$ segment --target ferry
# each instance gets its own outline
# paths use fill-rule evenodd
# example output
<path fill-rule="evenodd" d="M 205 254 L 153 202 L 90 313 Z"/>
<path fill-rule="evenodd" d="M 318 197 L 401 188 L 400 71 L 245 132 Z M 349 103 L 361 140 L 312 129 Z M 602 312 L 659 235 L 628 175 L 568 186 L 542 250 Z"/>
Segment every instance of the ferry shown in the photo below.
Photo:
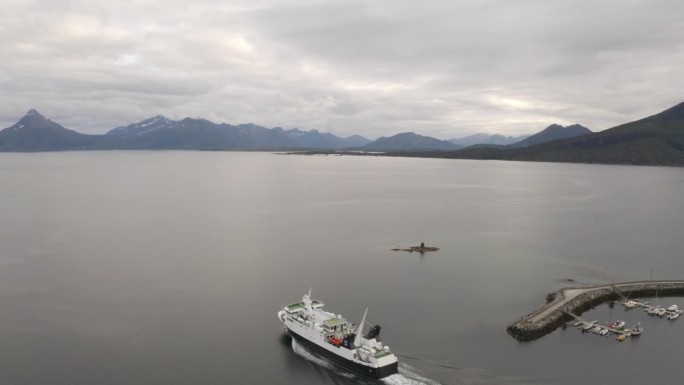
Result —
<path fill-rule="evenodd" d="M 301 300 L 288 305 L 278 312 L 278 318 L 284 325 L 287 332 L 294 338 L 315 352 L 350 371 L 363 375 L 379 379 L 398 373 L 398 358 L 379 339 L 380 325 L 374 325 L 364 337 L 363 330 L 368 308 L 365 312 L 359 325 L 349 322 L 340 315 L 325 311 L 323 302 L 311 299 L 311 289 L 308 293 L 304 295 Z"/>

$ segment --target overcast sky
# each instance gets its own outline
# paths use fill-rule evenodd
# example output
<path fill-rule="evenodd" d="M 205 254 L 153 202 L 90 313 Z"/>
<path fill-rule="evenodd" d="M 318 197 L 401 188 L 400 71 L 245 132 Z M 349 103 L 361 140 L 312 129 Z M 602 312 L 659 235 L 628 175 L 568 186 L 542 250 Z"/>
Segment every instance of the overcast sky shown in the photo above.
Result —
<path fill-rule="evenodd" d="M 316 129 L 344 136 L 358 133 L 371 138 L 410 131 L 445 139 L 481 132 L 515 135 L 536 132 L 553 123 L 579 123 L 597 131 L 653 114 L 684 100 L 684 1 L 444 0 L 311 1 L 303 0 L 119 0 L 110 2 L 83 0 L 3 0 L 0 23 L 0 128 L 12 125 L 32 107 L 54 121 L 83 133 L 100 133 L 159 114 L 176 120 L 188 116 L 235 124 L 250 122 L 269 127 Z"/>

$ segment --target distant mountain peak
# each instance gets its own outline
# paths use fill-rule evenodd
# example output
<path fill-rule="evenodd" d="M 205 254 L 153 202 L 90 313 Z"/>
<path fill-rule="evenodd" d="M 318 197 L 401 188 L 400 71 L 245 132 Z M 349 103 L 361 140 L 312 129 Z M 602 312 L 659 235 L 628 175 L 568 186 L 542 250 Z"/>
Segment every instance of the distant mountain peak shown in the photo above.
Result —
<path fill-rule="evenodd" d="M 506 136 L 499 134 L 477 133 L 463 137 L 451 139 L 448 141 L 465 147 L 473 145 L 509 145 L 526 139 L 529 135 L 510 136 Z"/>
<path fill-rule="evenodd" d="M 30 109 L 17 123 L 10 128 L 16 131 L 37 126 L 41 126 L 54 125 L 51 121 L 34 109 Z"/>
<path fill-rule="evenodd" d="M 157 115 L 153 117 L 144 121 L 147 124 L 151 124 L 159 122 L 162 122 L 167 123 L 172 121 L 162 115 Z"/>
<path fill-rule="evenodd" d="M 567 126 L 563 126 L 558 124 L 552 124 L 541 131 L 523 140 L 511 145 L 514 147 L 524 147 L 560 139 L 566 139 L 593 133 L 591 130 L 579 124 L 575 124 Z"/>
<path fill-rule="evenodd" d="M 167 123 L 172 121 L 171 120 L 162 115 L 157 115 L 155 116 L 147 119 L 142 122 L 149 123 L 163 122 Z"/>
<path fill-rule="evenodd" d="M 585 127 L 578 124 L 574 124 L 566 126 L 563 126 L 559 124 L 554 123 L 545 128 L 543 131 L 562 130 L 568 131 L 573 130 L 578 130 L 584 131 L 589 130 Z"/>
<path fill-rule="evenodd" d="M 417 134 L 413 132 L 403 132 L 390 137 L 382 137 L 362 147 L 363 150 L 382 151 L 421 151 L 444 150 L 454 150 L 462 148 L 462 146 L 446 141 Z"/>
<path fill-rule="evenodd" d="M 47 121 L 48 119 L 44 116 L 34 109 L 30 109 L 24 116 L 21 120 L 19 121 L 24 123 L 25 124 L 30 121 L 33 122 Z"/>
<path fill-rule="evenodd" d="M 82 149 L 93 143 L 97 137 L 81 134 L 65 128 L 41 115 L 37 110 L 31 109 L 14 125 L 0 131 L 0 151 L 51 151 L 73 149 Z"/>
<path fill-rule="evenodd" d="M 129 124 L 128 126 L 118 127 L 108 132 L 106 135 L 122 138 L 141 135 L 155 131 L 166 129 L 175 123 L 174 121 L 167 118 L 162 115 L 158 115 L 146 119 L 136 123 Z"/>
<path fill-rule="evenodd" d="M 652 120 L 654 119 L 660 121 L 666 121 L 679 120 L 684 119 L 684 102 L 682 102 L 657 114 L 652 116 L 644 119 Z"/>
<path fill-rule="evenodd" d="M 369 143 L 371 141 L 359 135 L 347 138 L 342 138 L 330 133 L 323 133 L 316 129 L 312 129 L 308 131 L 304 131 L 297 128 L 294 128 L 283 131 L 294 143 L 298 148 L 319 149 L 335 149 L 356 148 Z"/>

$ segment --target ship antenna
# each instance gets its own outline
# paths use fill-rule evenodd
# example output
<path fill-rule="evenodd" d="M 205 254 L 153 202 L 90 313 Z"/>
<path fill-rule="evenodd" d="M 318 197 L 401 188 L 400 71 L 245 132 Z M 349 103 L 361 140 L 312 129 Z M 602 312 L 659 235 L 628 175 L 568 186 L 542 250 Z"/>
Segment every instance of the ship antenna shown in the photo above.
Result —
<path fill-rule="evenodd" d="M 307 311 L 312 311 L 312 302 L 311 297 L 312 287 L 310 287 L 309 292 L 305 295 L 303 296 L 302 301 L 304 306 Z"/>
<path fill-rule="evenodd" d="M 354 341 L 354 345 L 357 347 L 360 346 L 361 339 L 361 335 L 363 332 L 363 328 L 367 313 L 368 309 L 366 307 L 362 320 L 357 329 L 356 334 Z"/>

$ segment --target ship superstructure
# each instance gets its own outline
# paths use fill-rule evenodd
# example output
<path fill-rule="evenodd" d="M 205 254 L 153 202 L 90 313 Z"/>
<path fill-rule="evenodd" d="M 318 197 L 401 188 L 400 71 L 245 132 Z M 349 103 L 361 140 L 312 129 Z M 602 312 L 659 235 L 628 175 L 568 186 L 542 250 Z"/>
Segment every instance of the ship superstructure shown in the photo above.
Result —
<path fill-rule="evenodd" d="M 376 378 L 382 378 L 397 373 L 398 369 L 398 360 L 388 347 L 379 341 L 380 325 L 372 326 L 367 335 L 363 336 L 363 329 L 367 313 L 367 308 L 359 325 L 348 322 L 344 317 L 323 310 L 324 304 L 320 301 L 311 299 L 311 290 L 303 296 L 301 301 L 288 305 L 278 312 L 278 317 L 292 336 L 317 353 L 354 372 Z"/>

